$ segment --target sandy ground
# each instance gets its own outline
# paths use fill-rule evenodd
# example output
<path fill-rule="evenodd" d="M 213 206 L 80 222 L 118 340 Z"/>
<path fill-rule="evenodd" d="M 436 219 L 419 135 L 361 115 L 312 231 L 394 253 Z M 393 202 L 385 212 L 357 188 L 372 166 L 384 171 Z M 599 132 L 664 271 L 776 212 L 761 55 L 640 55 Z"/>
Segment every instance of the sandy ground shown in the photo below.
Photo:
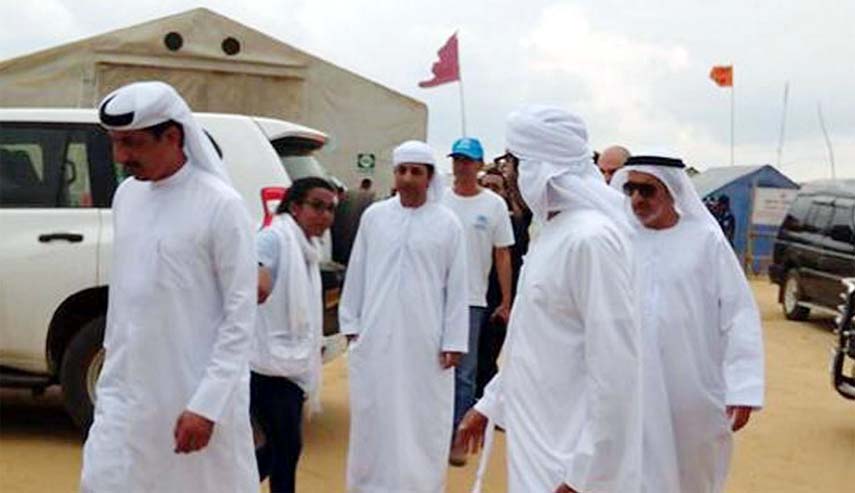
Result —
<path fill-rule="evenodd" d="M 834 341 L 828 318 L 802 323 L 785 321 L 775 300 L 775 287 L 758 280 L 753 287 L 763 313 L 767 354 L 768 393 L 766 410 L 754 417 L 748 427 L 737 436 L 735 454 L 727 491 L 733 493 L 839 493 L 855 492 L 855 404 L 838 396 L 829 385 L 828 358 Z M 33 398 L 28 392 L 4 390 L 0 394 L 0 492 L 71 492 L 77 490 L 81 455 L 80 436 L 63 412 L 56 390 L 40 398 Z M 298 490 L 310 493 L 343 491 L 348 424 L 346 361 L 340 359 L 325 368 L 324 413 L 306 426 L 305 452 L 299 468 Z M 500 434 L 491 461 L 485 488 L 486 493 L 505 492 L 504 439 Z M 471 461 L 466 468 L 450 468 L 448 493 L 468 493 L 475 473 L 475 462 Z"/>

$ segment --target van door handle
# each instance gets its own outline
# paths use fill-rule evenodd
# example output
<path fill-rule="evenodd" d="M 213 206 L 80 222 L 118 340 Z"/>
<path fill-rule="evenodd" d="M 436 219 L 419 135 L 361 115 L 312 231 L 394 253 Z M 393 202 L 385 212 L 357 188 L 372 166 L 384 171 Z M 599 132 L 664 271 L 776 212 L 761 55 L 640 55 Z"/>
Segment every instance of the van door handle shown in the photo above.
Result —
<path fill-rule="evenodd" d="M 39 242 L 46 243 L 54 241 L 61 240 L 67 241 L 71 243 L 78 243 L 83 241 L 84 237 L 82 234 L 72 233 L 52 233 L 48 234 L 43 234 L 38 237 Z"/>

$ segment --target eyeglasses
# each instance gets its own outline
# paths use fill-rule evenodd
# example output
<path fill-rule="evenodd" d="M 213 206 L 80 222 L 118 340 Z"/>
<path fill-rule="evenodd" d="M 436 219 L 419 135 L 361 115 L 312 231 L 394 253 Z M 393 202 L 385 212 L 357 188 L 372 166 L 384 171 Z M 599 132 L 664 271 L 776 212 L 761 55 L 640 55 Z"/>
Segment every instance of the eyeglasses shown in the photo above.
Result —
<path fill-rule="evenodd" d="M 642 198 L 649 199 L 656 195 L 658 189 L 653 185 L 648 183 L 644 183 L 626 182 L 622 187 L 624 194 L 630 197 L 634 194 L 634 192 L 638 191 Z"/>
<path fill-rule="evenodd" d="M 336 209 L 336 203 L 328 203 L 318 199 L 304 201 L 303 203 L 317 212 L 325 212 L 334 213 Z"/>

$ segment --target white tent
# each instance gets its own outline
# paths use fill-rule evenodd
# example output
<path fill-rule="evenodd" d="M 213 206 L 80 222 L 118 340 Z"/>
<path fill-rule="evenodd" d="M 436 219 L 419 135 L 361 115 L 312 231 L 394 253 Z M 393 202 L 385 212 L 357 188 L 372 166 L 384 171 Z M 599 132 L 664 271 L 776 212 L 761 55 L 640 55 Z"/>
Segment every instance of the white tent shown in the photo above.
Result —
<path fill-rule="evenodd" d="M 391 150 L 405 139 L 426 139 L 427 109 L 425 104 L 297 49 L 251 28 L 204 8 L 199 8 L 6 61 L 0 62 L 0 107 L 94 107 L 102 97 L 117 87 L 133 81 L 157 79 L 171 84 L 184 96 L 194 111 L 239 113 L 278 118 L 311 126 L 330 134 L 331 141 L 320 157 L 329 170 L 352 187 L 364 176 L 372 176 L 381 194 L 391 187 Z M 376 156 L 374 170 L 357 167 L 359 154 Z"/>

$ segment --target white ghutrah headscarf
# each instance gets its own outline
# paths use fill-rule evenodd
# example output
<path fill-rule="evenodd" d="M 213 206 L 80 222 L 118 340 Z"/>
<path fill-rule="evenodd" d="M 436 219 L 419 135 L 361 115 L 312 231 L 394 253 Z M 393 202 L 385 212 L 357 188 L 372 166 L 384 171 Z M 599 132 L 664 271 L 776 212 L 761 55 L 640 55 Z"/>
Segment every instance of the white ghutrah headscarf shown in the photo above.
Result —
<path fill-rule="evenodd" d="M 203 171 L 211 173 L 231 186 L 230 180 L 222 160 L 218 155 L 211 141 L 196 120 L 187 104 L 172 86 L 159 81 L 145 81 L 128 84 L 108 94 L 99 105 L 99 117 L 102 126 L 109 130 L 140 130 L 172 120 L 183 126 L 184 140 L 183 150 L 189 161 Z"/>
<path fill-rule="evenodd" d="M 619 169 L 612 178 L 611 185 L 615 190 L 621 191 L 624 185 L 628 181 L 629 173 L 634 171 L 651 175 L 664 184 L 674 201 L 674 206 L 681 219 L 698 223 L 718 234 L 724 237 L 721 227 L 701 200 L 689 176 L 685 171 L 685 165 L 683 161 L 677 158 L 651 154 L 642 154 L 628 158 L 623 168 Z M 644 228 L 631 209 L 630 200 L 627 196 L 624 201 L 631 217 L 635 218 L 632 224 L 638 228 Z"/>
<path fill-rule="evenodd" d="M 544 223 L 549 212 L 585 208 L 594 209 L 606 215 L 627 233 L 632 232 L 623 210 L 623 196 L 608 186 L 593 161 L 586 128 L 580 117 L 561 108 L 539 105 L 532 105 L 513 112 L 508 116 L 506 130 L 506 149 L 519 160 L 519 185 L 520 193 L 537 220 Z"/>
<path fill-rule="evenodd" d="M 444 181 L 435 164 L 435 159 L 433 149 L 427 144 L 423 142 L 414 140 L 410 140 L 401 144 L 393 150 L 393 166 L 396 167 L 404 163 L 426 164 L 434 169 L 428 189 L 427 198 L 427 202 L 436 202 L 440 200 L 444 191 Z"/>

